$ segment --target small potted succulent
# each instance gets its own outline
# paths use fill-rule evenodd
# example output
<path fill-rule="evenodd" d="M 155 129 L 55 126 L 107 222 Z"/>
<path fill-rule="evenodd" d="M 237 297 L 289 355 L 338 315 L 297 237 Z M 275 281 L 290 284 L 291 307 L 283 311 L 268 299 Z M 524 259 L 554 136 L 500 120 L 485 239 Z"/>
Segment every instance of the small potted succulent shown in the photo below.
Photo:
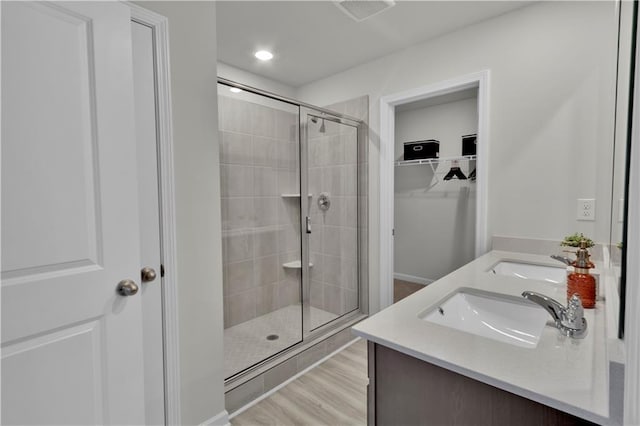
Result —
<path fill-rule="evenodd" d="M 587 248 L 592 248 L 595 244 L 590 238 L 586 237 L 581 233 L 575 233 L 570 235 L 565 236 L 564 240 L 560 244 L 561 246 L 574 247 L 578 248 L 582 240 L 586 241 Z"/>
<path fill-rule="evenodd" d="M 593 247 L 595 244 L 592 239 L 588 238 L 581 233 L 576 233 L 569 235 L 565 236 L 565 238 L 561 241 L 560 245 L 566 247 L 572 247 L 579 248 L 582 241 L 586 242 L 586 249 Z M 590 267 L 594 269 L 595 265 L 592 261 L 589 261 Z"/>

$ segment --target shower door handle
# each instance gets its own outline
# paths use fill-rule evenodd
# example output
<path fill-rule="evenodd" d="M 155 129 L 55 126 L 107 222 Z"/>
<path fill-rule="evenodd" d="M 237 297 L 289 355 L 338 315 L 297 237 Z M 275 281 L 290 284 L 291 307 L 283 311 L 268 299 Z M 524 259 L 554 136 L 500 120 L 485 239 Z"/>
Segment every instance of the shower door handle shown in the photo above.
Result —
<path fill-rule="evenodd" d="M 306 216 L 306 232 L 307 234 L 311 234 L 311 218 L 308 216 Z"/>

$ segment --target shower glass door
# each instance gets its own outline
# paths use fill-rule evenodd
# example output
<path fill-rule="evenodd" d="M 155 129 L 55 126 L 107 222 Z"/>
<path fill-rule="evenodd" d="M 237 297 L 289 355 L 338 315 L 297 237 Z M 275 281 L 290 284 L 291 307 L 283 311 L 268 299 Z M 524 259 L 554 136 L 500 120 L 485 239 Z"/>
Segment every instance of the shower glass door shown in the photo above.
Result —
<path fill-rule="evenodd" d="M 358 122 L 353 121 L 308 108 L 301 108 L 302 150 L 302 170 L 307 170 L 302 176 L 301 188 L 306 188 L 307 200 L 302 203 L 303 253 L 303 284 L 305 300 L 303 307 L 305 335 L 314 331 L 359 308 L 358 247 Z"/>
<path fill-rule="evenodd" d="M 301 244 L 300 219 L 299 106 L 285 101 L 218 84 L 220 143 L 220 172 L 223 249 L 224 341 L 225 378 L 230 378 L 253 366 L 302 341 Z"/>
<path fill-rule="evenodd" d="M 350 321 L 366 312 L 367 299 L 362 287 L 366 280 L 366 198 L 363 189 L 366 185 L 366 129 L 363 122 L 344 117 L 338 113 L 320 109 L 228 81 L 218 83 L 223 274 L 224 338 L 224 366 L 226 383 L 245 381 L 248 373 L 268 369 L 270 360 L 279 357 L 287 359 L 287 351 L 319 336 L 347 326 Z"/>

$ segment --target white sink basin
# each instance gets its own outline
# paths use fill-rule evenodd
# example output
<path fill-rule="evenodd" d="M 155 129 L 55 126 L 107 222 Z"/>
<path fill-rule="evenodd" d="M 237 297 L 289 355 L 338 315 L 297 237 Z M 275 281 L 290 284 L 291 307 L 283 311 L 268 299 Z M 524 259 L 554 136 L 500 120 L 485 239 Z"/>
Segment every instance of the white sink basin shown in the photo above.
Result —
<path fill-rule="evenodd" d="M 521 347 L 530 348 L 536 347 L 547 321 L 551 319 L 549 314 L 541 307 L 518 297 L 463 288 L 460 288 L 437 305 L 419 317 L 425 321 L 449 327 L 465 332 Z"/>
<path fill-rule="evenodd" d="M 547 282 L 559 284 L 566 282 L 566 275 L 567 277 L 566 267 L 562 266 L 557 267 L 512 261 L 501 261 L 488 270 L 488 272 L 500 275 L 511 276 L 526 279 L 542 280 Z"/>

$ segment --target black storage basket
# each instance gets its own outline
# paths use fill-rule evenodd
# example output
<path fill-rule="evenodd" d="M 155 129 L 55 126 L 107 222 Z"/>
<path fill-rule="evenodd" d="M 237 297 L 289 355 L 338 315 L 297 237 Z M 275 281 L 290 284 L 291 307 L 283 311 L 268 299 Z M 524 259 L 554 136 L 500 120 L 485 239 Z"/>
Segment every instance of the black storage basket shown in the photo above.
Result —
<path fill-rule="evenodd" d="M 439 157 L 439 146 L 440 142 L 438 140 L 430 139 L 421 141 L 407 142 L 404 143 L 404 160 L 430 159 Z"/>

